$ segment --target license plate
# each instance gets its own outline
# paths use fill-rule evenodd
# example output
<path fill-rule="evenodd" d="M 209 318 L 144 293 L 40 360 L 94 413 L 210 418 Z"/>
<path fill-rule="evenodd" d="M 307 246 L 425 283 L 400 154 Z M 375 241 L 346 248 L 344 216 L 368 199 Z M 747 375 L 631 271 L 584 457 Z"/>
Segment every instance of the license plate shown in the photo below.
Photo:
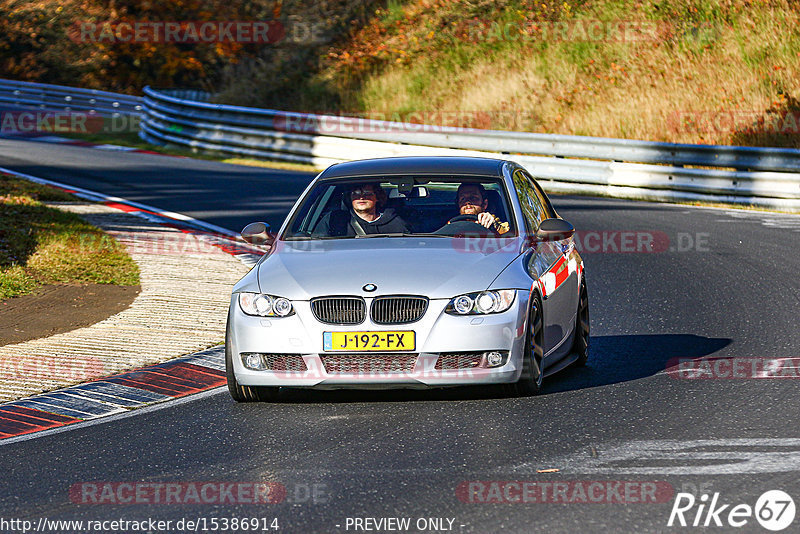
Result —
<path fill-rule="evenodd" d="M 323 350 L 330 351 L 365 352 L 376 351 L 384 352 L 389 351 L 410 351 L 415 350 L 415 331 L 371 331 L 369 332 L 323 332 Z"/>

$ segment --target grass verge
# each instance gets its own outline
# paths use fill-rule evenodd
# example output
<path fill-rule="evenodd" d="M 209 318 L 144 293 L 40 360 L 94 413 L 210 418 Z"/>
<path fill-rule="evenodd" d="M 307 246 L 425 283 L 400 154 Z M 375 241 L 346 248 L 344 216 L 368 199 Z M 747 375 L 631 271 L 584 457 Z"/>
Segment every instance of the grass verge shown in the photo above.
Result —
<path fill-rule="evenodd" d="M 92 283 L 122 285 L 139 285 L 139 269 L 122 245 L 101 230 L 91 225 L 76 215 L 46 206 L 45 201 L 75 201 L 74 197 L 56 189 L 12 177 L 0 176 L 0 300 L 32 292 L 38 285 L 47 284 Z"/>
<path fill-rule="evenodd" d="M 219 102 L 307 111 L 326 111 L 404 118 L 412 122 L 442 122 L 456 126 L 676 142 L 800 148 L 800 11 L 795 0 L 596 0 L 387 0 L 384 6 L 372 12 L 368 23 L 356 26 L 309 62 L 302 79 L 281 82 L 272 72 L 293 70 L 275 62 L 245 63 L 223 85 Z"/>

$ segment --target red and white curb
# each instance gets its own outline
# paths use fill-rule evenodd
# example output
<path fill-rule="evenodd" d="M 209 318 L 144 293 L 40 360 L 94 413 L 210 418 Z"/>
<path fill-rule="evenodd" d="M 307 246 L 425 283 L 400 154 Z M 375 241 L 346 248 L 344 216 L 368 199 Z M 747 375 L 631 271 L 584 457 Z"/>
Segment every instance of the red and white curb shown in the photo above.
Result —
<path fill-rule="evenodd" d="M 0 442 L 26 435 L 127 412 L 153 404 L 207 391 L 225 384 L 224 357 L 224 345 L 162 363 L 23 399 L 0 404 Z M 193 235 L 223 250 L 250 267 L 264 254 L 262 250 L 236 240 L 234 232 L 181 214 L 162 210 L 157 208 L 0 167 L 0 174 L 24 179 L 57 188 L 81 198 L 102 203 L 108 206 Z"/>
<path fill-rule="evenodd" d="M 150 405 L 210 390 L 226 384 L 223 345 L 164 363 L 149 366 L 91 382 L 6 403 L 0 405 L 0 442 L 7 439 L 127 412 Z"/>

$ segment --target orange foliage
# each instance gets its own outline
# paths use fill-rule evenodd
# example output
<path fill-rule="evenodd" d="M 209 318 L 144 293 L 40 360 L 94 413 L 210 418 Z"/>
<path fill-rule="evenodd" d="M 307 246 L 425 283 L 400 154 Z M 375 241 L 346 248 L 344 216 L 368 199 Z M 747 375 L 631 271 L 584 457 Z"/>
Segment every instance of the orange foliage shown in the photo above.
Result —
<path fill-rule="evenodd" d="M 267 21 L 272 19 L 281 0 L 252 0 L 247 2 L 222 0 L 0 0 L 0 77 L 79 86 L 139 94 L 144 85 L 164 87 L 178 86 L 211 87 L 224 65 L 237 62 L 240 58 L 257 53 L 259 44 L 231 42 L 127 42 L 117 39 L 92 39 L 81 33 L 82 23 L 89 23 L 101 28 L 125 22 Z"/>

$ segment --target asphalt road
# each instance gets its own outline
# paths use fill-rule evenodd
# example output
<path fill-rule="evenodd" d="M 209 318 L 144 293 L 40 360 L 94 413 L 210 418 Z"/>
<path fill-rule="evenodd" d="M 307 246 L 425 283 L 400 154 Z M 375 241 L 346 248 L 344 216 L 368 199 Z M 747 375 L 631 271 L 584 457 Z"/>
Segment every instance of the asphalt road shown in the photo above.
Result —
<path fill-rule="evenodd" d="M 477 391 L 288 393 L 280 404 L 234 404 L 225 391 L 122 418 L 0 447 L 0 518 L 100 520 L 153 518 L 175 522 L 183 518 L 278 518 L 279 532 L 356 532 L 376 524 L 354 522 L 355 518 L 410 517 L 409 532 L 437 531 L 435 522 L 416 523 L 422 518 L 446 518 L 438 532 L 653 532 L 694 531 L 703 527 L 667 527 L 677 492 L 695 493 L 698 503 L 684 514 L 690 526 L 697 515 L 700 496 L 718 494 L 718 503 L 730 505 L 706 531 L 729 532 L 728 513 L 737 504 L 755 505 L 761 493 L 779 488 L 800 502 L 800 437 L 797 379 L 684 379 L 663 372 L 673 358 L 797 358 L 800 354 L 799 301 L 800 217 L 579 197 L 553 197 L 555 208 L 582 232 L 591 306 L 591 356 L 587 368 L 568 370 L 546 380 L 543 394 L 530 398 L 505 398 Z M 276 225 L 312 176 L 202 161 L 0 140 L 0 166 L 180 212 L 235 230 L 258 218 Z M 162 483 L 275 481 L 287 487 L 287 499 L 279 504 L 77 504 L 69 498 L 72 485 L 88 481 Z M 635 498 L 637 482 L 658 482 L 655 503 L 584 503 L 574 489 L 588 488 L 591 481 L 623 482 Z M 475 502 L 504 496 L 490 491 L 516 486 L 478 485 L 474 481 L 534 481 L 547 490 L 547 483 L 571 483 L 553 502 Z M 645 232 L 663 247 L 659 252 L 616 252 L 612 246 L 621 231 Z M 767 532 L 752 516 L 739 532 Z M 472 487 L 472 502 L 456 488 Z M 707 502 L 697 522 L 706 521 Z M 798 531 L 799 519 L 785 531 Z"/>
<path fill-rule="evenodd" d="M 62 182 L 191 216 L 239 232 L 248 221 L 261 220 L 275 226 L 279 225 L 301 192 L 313 177 L 307 173 L 224 164 L 219 162 L 136 153 L 129 153 L 39 142 L 13 140 L 0 138 L 0 165 L 31 175 Z"/>

